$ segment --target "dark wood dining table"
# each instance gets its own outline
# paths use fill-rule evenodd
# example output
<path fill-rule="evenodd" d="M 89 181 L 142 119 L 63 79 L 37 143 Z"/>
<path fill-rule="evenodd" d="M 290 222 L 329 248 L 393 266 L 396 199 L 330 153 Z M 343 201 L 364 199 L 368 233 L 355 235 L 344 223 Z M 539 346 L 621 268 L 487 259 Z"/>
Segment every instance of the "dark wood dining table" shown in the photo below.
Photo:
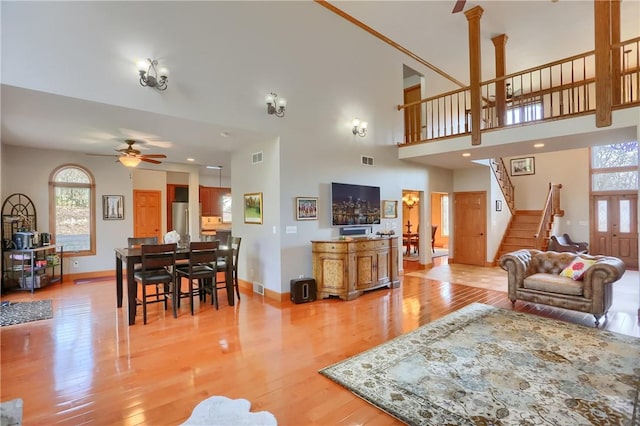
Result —
<path fill-rule="evenodd" d="M 126 269 L 128 310 L 128 315 L 129 325 L 135 325 L 136 309 L 137 283 L 135 282 L 134 273 L 135 265 L 141 263 L 141 250 L 138 246 L 137 248 L 115 248 L 116 268 L 116 279 L 117 307 L 121 309 L 123 300 L 123 264 L 127 265 Z M 232 277 L 233 259 L 233 248 L 223 247 L 218 248 L 217 253 L 219 257 L 224 257 L 226 265 L 225 278 L 228 301 L 230 306 L 234 306 L 234 290 Z M 176 260 L 184 260 L 189 258 L 189 249 L 185 248 L 176 250 Z"/>

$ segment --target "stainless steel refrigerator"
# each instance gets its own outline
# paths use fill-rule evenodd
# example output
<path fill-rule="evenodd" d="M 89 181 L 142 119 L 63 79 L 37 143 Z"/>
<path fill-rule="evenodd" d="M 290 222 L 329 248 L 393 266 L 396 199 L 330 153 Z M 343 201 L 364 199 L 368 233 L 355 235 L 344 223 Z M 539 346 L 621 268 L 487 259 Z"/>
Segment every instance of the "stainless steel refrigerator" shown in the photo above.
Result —
<path fill-rule="evenodd" d="M 185 202 L 172 202 L 172 230 L 175 230 L 180 236 L 180 240 L 178 243 L 178 247 L 187 247 L 190 241 L 189 228 L 189 203 Z"/>

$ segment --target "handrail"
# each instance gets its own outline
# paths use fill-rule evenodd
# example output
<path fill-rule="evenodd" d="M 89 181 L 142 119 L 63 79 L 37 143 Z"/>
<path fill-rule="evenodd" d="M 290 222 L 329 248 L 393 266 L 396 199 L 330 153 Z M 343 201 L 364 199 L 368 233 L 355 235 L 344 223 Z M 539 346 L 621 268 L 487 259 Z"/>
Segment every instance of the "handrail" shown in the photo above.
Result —
<path fill-rule="evenodd" d="M 536 234 L 534 235 L 535 241 L 535 248 L 539 250 L 543 249 L 546 234 L 545 230 L 549 224 L 553 223 L 553 215 L 564 216 L 564 211 L 560 209 L 560 189 L 562 188 L 562 184 L 555 184 L 549 183 L 549 189 L 542 215 Z"/>
<path fill-rule="evenodd" d="M 509 174 L 502 158 L 492 158 L 490 162 L 492 169 L 501 189 L 507 205 L 512 215 L 515 215 L 515 188 L 509 176 Z"/>
<path fill-rule="evenodd" d="M 595 93 L 595 51 L 592 50 L 521 71 L 490 79 L 480 83 L 483 103 L 481 117 L 474 118 L 471 111 L 470 86 L 465 87 L 402 105 L 397 105 L 398 110 L 412 118 L 406 121 L 412 127 L 405 129 L 405 140 L 397 145 L 427 142 L 448 137 L 470 134 L 472 120 L 479 119 L 481 131 L 575 116 L 595 112 L 597 99 Z M 612 62 L 619 71 L 614 76 L 612 91 L 614 101 L 613 105 L 615 109 L 640 105 L 640 36 L 611 45 Z M 497 92 L 506 94 L 498 99 Z"/>

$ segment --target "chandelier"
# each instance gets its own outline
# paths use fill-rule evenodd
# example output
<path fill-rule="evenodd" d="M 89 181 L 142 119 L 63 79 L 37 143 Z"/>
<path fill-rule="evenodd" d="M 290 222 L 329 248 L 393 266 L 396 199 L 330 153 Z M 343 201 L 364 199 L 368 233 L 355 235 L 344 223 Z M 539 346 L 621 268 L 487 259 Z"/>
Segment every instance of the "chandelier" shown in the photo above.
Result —
<path fill-rule="evenodd" d="M 154 59 L 152 60 L 148 58 L 147 62 L 143 61 L 138 62 L 138 69 L 140 77 L 140 84 L 143 86 L 153 87 L 158 90 L 163 91 L 167 89 L 168 71 L 166 68 L 157 69 L 158 61 Z"/>

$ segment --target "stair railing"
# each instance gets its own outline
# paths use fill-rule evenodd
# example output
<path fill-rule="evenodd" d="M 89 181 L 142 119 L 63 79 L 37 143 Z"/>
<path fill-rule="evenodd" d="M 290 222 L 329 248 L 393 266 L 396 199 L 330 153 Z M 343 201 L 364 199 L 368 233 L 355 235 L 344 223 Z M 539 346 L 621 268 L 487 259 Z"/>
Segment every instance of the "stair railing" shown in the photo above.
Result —
<path fill-rule="evenodd" d="M 547 232 L 548 228 L 553 221 L 554 216 L 564 216 L 564 211 L 560 209 L 560 189 L 562 188 L 562 184 L 555 184 L 549 183 L 549 189 L 542 215 L 541 220 L 538 226 L 537 233 L 534 235 L 535 239 L 535 247 L 539 250 L 543 250 L 545 241 L 548 237 Z"/>
<path fill-rule="evenodd" d="M 515 215 L 515 197 L 514 186 L 511 181 L 506 167 L 502 158 L 492 158 L 490 161 L 492 169 L 501 189 L 507 205 L 512 215 Z"/>

